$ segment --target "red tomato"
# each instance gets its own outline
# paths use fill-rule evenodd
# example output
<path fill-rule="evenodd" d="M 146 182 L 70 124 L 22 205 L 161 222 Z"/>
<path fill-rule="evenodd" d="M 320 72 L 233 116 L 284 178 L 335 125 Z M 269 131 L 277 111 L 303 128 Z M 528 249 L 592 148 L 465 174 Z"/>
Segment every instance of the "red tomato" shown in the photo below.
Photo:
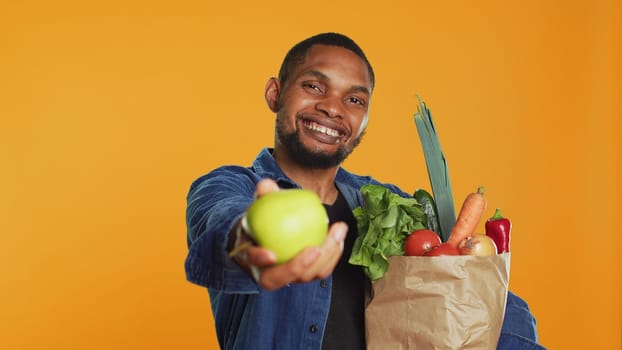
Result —
<path fill-rule="evenodd" d="M 441 244 L 441 240 L 439 236 L 434 232 L 430 230 L 426 229 L 421 229 L 412 232 L 406 239 L 404 244 L 405 256 L 420 256 L 427 252 L 431 249 Z"/>
<path fill-rule="evenodd" d="M 451 256 L 460 255 L 460 250 L 459 252 L 458 248 L 446 243 L 442 243 L 424 254 L 424 256 Z"/>
<path fill-rule="evenodd" d="M 464 239 L 459 245 L 459 250 L 461 255 L 488 256 L 497 254 L 497 248 L 495 242 L 488 236 L 481 234 L 476 234 L 471 237 Z"/>

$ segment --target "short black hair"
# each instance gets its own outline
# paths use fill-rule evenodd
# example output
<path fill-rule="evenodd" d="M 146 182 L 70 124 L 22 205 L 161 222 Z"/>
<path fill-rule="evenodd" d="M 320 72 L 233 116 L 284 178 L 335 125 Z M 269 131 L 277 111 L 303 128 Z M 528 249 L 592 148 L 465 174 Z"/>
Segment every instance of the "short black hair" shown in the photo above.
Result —
<path fill-rule="evenodd" d="M 372 88 L 374 87 L 375 81 L 375 77 L 373 69 L 362 49 L 350 38 L 342 34 L 332 32 L 328 32 L 315 35 L 300 42 L 291 48 L 286 55 L 280 68 L 278 78 L 282 86 L 287 80 L 291 72 L 297 64 L 303 62 L 308 50 L 314 45 L 319 44 L 324 45 L 341 47 L 351 51 L 361 58 L 367 66 Z"/>

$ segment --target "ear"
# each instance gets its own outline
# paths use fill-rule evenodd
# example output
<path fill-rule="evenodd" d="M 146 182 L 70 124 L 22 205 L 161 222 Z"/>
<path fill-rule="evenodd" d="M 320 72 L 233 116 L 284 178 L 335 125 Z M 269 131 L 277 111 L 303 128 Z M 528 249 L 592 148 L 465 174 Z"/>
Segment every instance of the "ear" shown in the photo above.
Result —
<path fill-rule="evenodd" d="M 279 108 L 280 86 L 279 80 L 273 77 L 268 80 L 265 89 L 265 99 L 267 104 L 269 108 L 272 112 L 277 113 Z"/>

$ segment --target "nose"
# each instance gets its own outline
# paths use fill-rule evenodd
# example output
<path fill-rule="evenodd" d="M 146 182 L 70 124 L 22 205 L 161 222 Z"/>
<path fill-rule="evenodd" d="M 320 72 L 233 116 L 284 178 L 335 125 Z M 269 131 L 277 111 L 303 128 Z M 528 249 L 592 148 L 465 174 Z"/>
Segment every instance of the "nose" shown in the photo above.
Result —
<path fill-rule="evenodd" d="M 337 97 L 324 97 L 321 101 L 317 102 L 316 107 L 317 110 L 322 112 L 331 118 L 343 118 L 343 105 L 341 99 Z"/>

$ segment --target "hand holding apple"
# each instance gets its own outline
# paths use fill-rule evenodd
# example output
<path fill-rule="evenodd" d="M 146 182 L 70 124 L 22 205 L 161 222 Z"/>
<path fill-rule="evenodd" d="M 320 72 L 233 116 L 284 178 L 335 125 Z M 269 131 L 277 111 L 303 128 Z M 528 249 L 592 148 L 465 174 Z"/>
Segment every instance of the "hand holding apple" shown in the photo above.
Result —
<path fill-rule="evenodd" d="M 331 274 L 343 252 L 344 240 L 348 229 L 346 224 L 342 222 L 338 222 L 330 226 L 327 237 L 320 247 L 310 247 L 303 249 L 303 251 L 286 262 L 279 264 L 267 264 L 261 265 L 261 262 L 253 263 L 252 257 L 256 250 L 267 250 L 258 246 L 253 246 L 248 249 L 249 263 L 256 265 L 256 271 L 255 279 L 261 287 L 267 290 L 275 290 L 291 283 L 303 283 L 312 281 L 318 279 L 325 279 Z"/>
<path fill-rule="evenodd" d="M 320 246 L 326 237 L 328 229 L 329 218 L 323 205 L 317 194 L 311 191 L 303 189 L 288 189 L 268 193 L 258 198 L 248 209 L 242 221 L 243 228 L 259 245 L 270 250 L 276 254 L 276 263 L 282 263 L 291 259 L 305 248 L 311 246 Z"/>
<path fill-rule="evenodd" d="M 248 233 L 256 243 L 261 244 L 247 246 L 241 253 L 236 255 L 236 261 L 244 268 L 249 269 L 255 279 L 263 289 L 274 290 L 293 282 L 307 282 L 319 278 L 326 278 L 333 270 L 343 250 L 343 241 L 348 229 L 344 223 L 335 223 L 326 231 L 328 224 L 328 219 L 326 216 L 321 230 L 318 229 L 315 235 L 320 235 L 322 239 L 315 238 L 314 244 L 305 243 L 302 248 L 289 246 L 284 246 L 286 254 L 288 249 L 298 249 L 289 259 L 284 258 L 287 254 L 281 256 L 279 261 L 279 254 L 284 254 L 278 244 L 282 242 L 279 238 L 271 241 L 274 231 L 270 230 L 264 231 L 261 227 L 258 232 L 253 231 Z M 262 180 L 257 185 L 257 202 L 270 194 L 280 190 L 273 180 Z M 257 219 L 256 215 L 263 211 L 264 215 L 269 215 L 270 211 L 265 208 L 259 208 L 260 210 L 251 215 L 251 220 L 247 220 L 246 227 L 250 226 Z M 317 211 L 312 214 L 324 218 Z M 326 213 L 320 202 L 324 217 Z M 310 237 L 302 237 L 301 242 Z M 271 244 L 277 244 L 273 248 Z"/>

